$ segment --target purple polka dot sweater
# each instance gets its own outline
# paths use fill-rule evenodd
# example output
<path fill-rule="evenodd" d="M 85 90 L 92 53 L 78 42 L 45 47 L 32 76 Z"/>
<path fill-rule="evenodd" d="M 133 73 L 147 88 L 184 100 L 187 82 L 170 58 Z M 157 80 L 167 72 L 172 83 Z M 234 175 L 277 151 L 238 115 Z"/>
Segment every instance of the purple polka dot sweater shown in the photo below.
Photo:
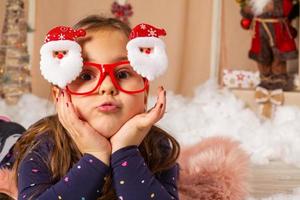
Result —
<path fill-rule="evenodd" d="M 18 173 L 18 188 L 19 192 L 18 197 L 19 200 L 33 199 L 46 200 L 96 200 L 100 195 L 108 173 L 112 173 L 112 184 L 119 200 L 167 200 L 178 199 L 177 182 L 179 171 L 178 163 L 169 169 L 154 175 L 149 169 L 137 146 L 129 146 L 116 151 L 111 157 L 111 162 L 109 167 L 101 161 L 89 154 L 84 154 L 82 158 L 76 163 L 73 166 L 64 177 L 59 180 L 52 180 L 52 174 L 49 168 L 49 154 L 53 147 L 53 143 L 51 139 L 43 138 L 39 143 L 23 160 L 20 165 Z M 1 162 L 1 166 L 10 167 L 14 159 L 11 153 Z M 165 147 L 161 146 L 163 148 L 170 148 L 169 144 L 164 144 Z"/>

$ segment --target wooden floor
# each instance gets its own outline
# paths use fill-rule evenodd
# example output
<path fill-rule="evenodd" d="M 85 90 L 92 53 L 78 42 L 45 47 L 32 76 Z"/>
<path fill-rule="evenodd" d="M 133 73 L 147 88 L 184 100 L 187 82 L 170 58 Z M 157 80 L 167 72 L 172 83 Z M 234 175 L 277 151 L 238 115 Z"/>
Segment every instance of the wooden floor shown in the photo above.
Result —
<path fill-rule="evenodd" d="M 257 198 L 262 197 L 266 197 L 278 193 L 291 193 L 294 188 L 300 188 L 300 168 L 294 166 L 288 165 L 282 162 L 278 161 L 272 161 L 270 164 L 262 166 L 252 165 L 251 170 L 251 176 L 249 177 L 250 189 L 250 195 Z"/>

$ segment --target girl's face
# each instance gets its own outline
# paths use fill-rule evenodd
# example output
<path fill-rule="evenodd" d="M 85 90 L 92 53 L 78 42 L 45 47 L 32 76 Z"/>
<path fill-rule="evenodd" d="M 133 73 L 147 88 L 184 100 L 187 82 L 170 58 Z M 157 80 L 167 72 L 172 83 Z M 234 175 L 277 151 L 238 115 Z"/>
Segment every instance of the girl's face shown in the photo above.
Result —
<path fill-rule="evenodd" d="M 107 75 L 100 86 L 99 86 L 95 92 L 89 95 L 71 95 L 72 102 L 81 118 L 86 121 L 95 129 L 105 137 L 109 138 L 115 134 L 121 127 L 124 123 L 137 114 L 144 112 L 146 108 L 147 94 L 143 92 L 135 94 L 129 94 L 119 91 L 112 82 L 110 77 Z M 82 45 L 84 62 L 92 62 L 102 64 L 106 64 L 113 63 L 124 60 L 127 60 L 127 56 L 126 45 L 128 41 L 127 36 L 120 31 L 108 29 L 108 30 L 91 31 L 87 31 L 86 39 L 88 38 Z"/>

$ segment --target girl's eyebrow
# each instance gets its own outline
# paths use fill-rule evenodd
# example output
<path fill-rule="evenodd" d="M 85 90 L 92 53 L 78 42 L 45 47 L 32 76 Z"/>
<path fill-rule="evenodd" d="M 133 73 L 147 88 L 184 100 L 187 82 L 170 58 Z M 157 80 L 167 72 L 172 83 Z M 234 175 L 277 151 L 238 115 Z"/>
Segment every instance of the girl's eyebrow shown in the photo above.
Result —
<path fill-rule="evenodd" d="M 121 57 L 117 57 L 117 58 L 112 61 L 115 62 L 116 62 L 128 60 L 128 57 L 126 56 L 119 56 Z M 82 57 L 84 61 L 90 61 L 90 57 L 89 59 L 88 55 L 86 55 L 82 54 Z"/>
<path fill-rule="evenodd" d="M 126 56 L 119 56 L 121 57 L 117 57 L 115 60 L 114 58 L 114 62 L 117 61 L 115 62 L 119 61 L 128 60 L 128 57 Z"/>

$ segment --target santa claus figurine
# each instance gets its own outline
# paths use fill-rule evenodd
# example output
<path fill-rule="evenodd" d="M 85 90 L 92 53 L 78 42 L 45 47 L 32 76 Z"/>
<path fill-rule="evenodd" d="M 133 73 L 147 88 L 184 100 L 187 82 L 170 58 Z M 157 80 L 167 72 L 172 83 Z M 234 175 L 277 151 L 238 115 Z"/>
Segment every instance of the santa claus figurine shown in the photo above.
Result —
<path fill-rule="evenodd" d="M 81 49 L 80 45 L 76 42 L 76 38 L 85 36 L 86 33 L 83 29 L 75 30 L 69 27 L 62 26 L 58 26 L 50 30 L 47 35 L 45 41 L 40 50 L 41 57 L 40 66 L 41 72 L 45 79 L 46 79 L 51 83 L 60 87 L 61 88 L 65 88 L 66 85 L 74 80 L 80 73 L 82 69 L 83 64 L 83 60 L 81 54 Z"/>
<path fill-rule="evenodd" d="M 151 81 L 152 80 L 164 73 L 167 68 L 168 60 L 163 40 L 158 37 L 161 36 L 165 36 L 167 32 L 163 29 L 160 29 L 155 27 L 148 24 L 143 23 L 134 27 L 129 37 L 130 41 L 128 42 L 126 47 L 128 52 L 128 59 L 131 65 L 137 73 Z"/>
<path fill-rule="evenodd" d="M 249 57 L 257 61 L 261 79 L 260 86 L 269 90 L 279 89 L 290 90 L 293 88 L 292 80 L 290 81 L 287 71 L 287 65 L 286 61 L 290 59 L 294 59 L 298 58 L 298 52 L 296 46 L 295 39 L 297 32 L 291 25 L 291 20 L 290 15 L 295 5 L 292 0 L 237 0 L 241 5 L 241 13 L 243 17 L 241 24 L 243 28 L 248 29 L 252 26 L 253 32 L 252 45 L 249 53 Z"/>

